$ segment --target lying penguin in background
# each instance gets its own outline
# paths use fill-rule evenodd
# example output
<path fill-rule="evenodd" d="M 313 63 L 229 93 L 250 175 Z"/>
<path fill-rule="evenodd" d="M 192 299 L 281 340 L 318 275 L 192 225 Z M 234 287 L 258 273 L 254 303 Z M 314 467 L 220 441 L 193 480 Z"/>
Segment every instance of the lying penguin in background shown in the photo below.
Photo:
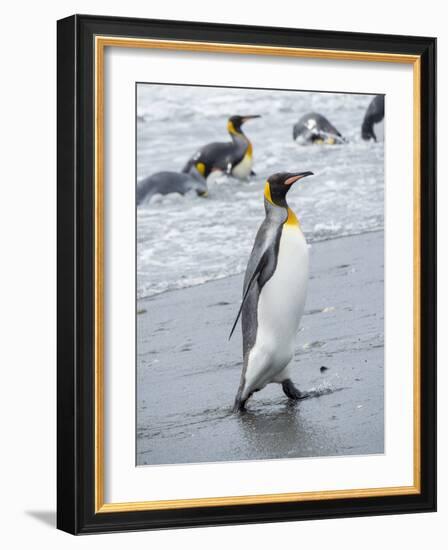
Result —
<path fill-rule="evenodd" d="M 300 119 L 293 127 L 293 139 L 300 144 L 304 145 L 311 144 L 329 144 L 329 145 L 345 143 L 347 141 L 334 126 L 323 116 L 317 113 L 312 112 L 304 115 Z"/>
<path fill-rule="evenodd" d="M 243 368 L 240 385 L 236 397 L 234 407 L 235 412 L 243 410 L 247 401 L 253 393 L 263 389 L 269 383 L 279 383 L 288 398 L 295 400 L 307 397 L 294 386 L 288 365 L 293 357 L 295 339 L 304 309 L 308 282 L 308 247 L 297 218 L 286 202 L 286 195 L 296 181 L 313 174 L 312 172 L 300 172 L 296 173 L 278 173 L 270 176 L 265 184 L 264 201 L 266 215 L 258 231 L 248 263 L 244 281 L 242 303 L 231 331 L 230 339 L 241 314 L 242 318 L 243 352 Z"/>
<path fill-rule="evenodd" d="M 172 193 L 185 194 L 190 191 L 194 190 L 200 196 L 204 197 L 208 195 L 208 190 L 206 181 L 196 170 L 192 170 L 190 174 L 181 173 L 170 171 L 164 171 L 153 174 L 138 183 L 136 193 L 136 199 L 137 205 L 141 205 L 142 203 L 147 201 L 156 194 L 166 195 Z"/>
<path fill-rule="evenodd" d="M 362 139 L 367 140 L 373 139 L 376 143 L 377 137 L 374 131 L 374 125 L 382 121 L 384 117 L 385 106 L 385 102 L 384 95 L 376 95 L 371 102 L 368 107 L 366 111 L 362 125 L 361 130 Z"/>
<path fill-rule="evenodd" d="M 196 169 L 205 179 L 213 172 L 221 172 L 242 180 L 246 179 L 251 175 L 255 175 L 252 170 L 253 162 L 253 148 L 251 142 L 242 130 L 242 125 L 249 120 L 261 117 L 258 115 L 250 115 L 244 116 L 236 115 L 229 118 L 227 124 L 227 128 L 232 140 L 231 142 L 215 142 L 207 144 L 198 150 L 189 160 L 183 168 L 183 173 L 189 173 L 192 169 Z"/>

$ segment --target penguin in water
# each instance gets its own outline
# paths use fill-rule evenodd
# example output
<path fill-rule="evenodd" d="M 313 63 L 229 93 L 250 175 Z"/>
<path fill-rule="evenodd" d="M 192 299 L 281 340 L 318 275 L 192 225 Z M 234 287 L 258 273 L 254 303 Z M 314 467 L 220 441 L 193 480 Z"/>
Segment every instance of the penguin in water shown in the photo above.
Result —
<path fill-rule="evenodd" d="M 376 95 L 373 99 L 369 105 L 365 114 L 361 129 L 362 139 L 367 141 L 373 139 L 376 143 L 377 137 L 374 131 L 374 125 L 382 121 L 384 117 L 385 106 L 385 102 L 384 95 Z"/>
<path fill-rule="evenodd" d="M 206 180 L 194 169 L 188 174 L 175 172 L 173 171 L 164 171 L 153 174 L 139 182 L 136 192 L 136 201 L 138 206 L 147 201 L 154 195 L 159 194 L 165 195 L 171 193 L 178 193 L 183 195 L 192 190 L 196 191 L 197 194 L 204 197 L 208 195 L 208 192 Z"/>
<path fill-rule="evenodd" d="M 241 180 L 247 179 L 251 175 L 255 175 L 252 170 L 253 162 L 253 148 L 251 142 L 242 130 L 242 125 L 249 120 L 258 118 L 262 115 L 254 115 L 242 116 L 236 115 L 229 118 L 227 124 L 227 128 L 232 140 L 231 142 L 215 142 L 207 144 L 198 150 L 189 160 L 183 168 L 183 173 L 188 173 L 195 168 L 205 179 L 209 176 L 211 172 L 222 172 Z"/>
<path fill-rule="evenodd" d="M 240 315 L 242 316 L 243 354 L 243 368 L 240 385 L 236 397 L 234 407 L 235 412 L 244 410 L 246 402 L 254 392 L 261 390 L 269 383 L 280 383 L 286 396 L 294 401 L 307 396 L 294 387 L 288 365 L 293 357 L 295 339 L 304 309 L 308 282 L 308 247 L 295 213 L 288 207 L 286 196 L 292 185 L 299 180 L 314 173 L 307 171 L 294 173 L 277 173 L 269 177 L 266 183 L 264 192 L 265 218 L 258 231 L 245 274 L 242 303 L 228 339 L 232 336 Z"/>
<path fill-rule="evenodd" d="M 304 114 L 293 127 L 293 139 L 302 145 L 311 144 L 327 144 L 331 145 L 336 144 L 341 144 L 347 141 L 334 126 L 323 116 L 314 112 Z"/>

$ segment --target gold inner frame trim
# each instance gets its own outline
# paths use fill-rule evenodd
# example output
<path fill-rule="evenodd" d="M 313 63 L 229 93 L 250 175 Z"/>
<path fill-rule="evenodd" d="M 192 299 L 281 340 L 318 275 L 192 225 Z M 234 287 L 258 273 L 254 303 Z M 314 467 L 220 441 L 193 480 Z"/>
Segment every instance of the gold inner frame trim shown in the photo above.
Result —
<path fill-rule="evenodd" d="M 386 53 L 262 46 L 247 44 L 235 44 L 189 41 L 126 38 L 111 36 L 96 36 L 94 45 L 95 65 L 95 265 L 95 308 L 94 312 L 95 342 L 94 348 L 95 418 L 94 432 L 95 442 L 95 490 L 94 503 L 95 513 L 102 513 L 190 508 L 217 506 L 308 501 L 419 494 L 421 490 L 421 428 L 420 419 L 421 397 L 420 376 L 421 360 L 420 325 L 421 307 L 420 303 L 421 267 L 421 178 L 420 174 L 421 136 L 420 132 L 421 108 L 420 86 L 421 82 L 421 56 Z M 104 51 L 106 47 L 137 48 L 214 53 L 295 57 L 319 59 L 399 63 L 404 63 L 413 65 L 413 217 L 414 221 L 413 248 L 414 253 L 413 272 L 413 334 L 414 338 L 413 365 L 413 442 L 413 485 L 407 486 L 270 494 L 170 500 L 111 503 L 104 503 Z"/>

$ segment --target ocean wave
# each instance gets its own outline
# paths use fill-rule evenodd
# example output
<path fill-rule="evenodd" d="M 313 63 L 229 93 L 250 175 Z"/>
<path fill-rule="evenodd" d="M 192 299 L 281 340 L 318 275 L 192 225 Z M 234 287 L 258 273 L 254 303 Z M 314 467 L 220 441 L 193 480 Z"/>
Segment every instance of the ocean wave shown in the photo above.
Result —
<path fill-rule="evenodd" d="M 371 96 L 354 95 L 234 90 L 174 86 L 169 89 L 150 85 L 139 87 L 137 138 L 137 167 L 138 179 L 160 170 L 179 170 L 190 155 L 201 145 L 210 141 L 228 140 L 224 122 L 229 114 L 262 114 L 263 118 L 249 122 L 245 128 L 254 146 L 254 169 L 258 175 L 246 183 L 222 176 L 209 183 L 209 198 L 200 198 L 193 193 L 186 196 L 172 195 L 156 198 L 137 210 L 137 294 L 139 298 L 196 285 L 244 272 L 258 227 L 264 218 L 263 199 L 264 183 L 268 176 L 277 171 L 312 170 L 315 175 L 296 185 L 288 195 L 288 201 L 300 220 L 302 228 L 309 243 L 383 229 L 384 222 L 384 143 L 364 143 L 360 138 L 360 123 Z M 292 142 L 292 125 L 304 109 L 321 111 L 350 141 L 345 145 L 301 147 Z"/>

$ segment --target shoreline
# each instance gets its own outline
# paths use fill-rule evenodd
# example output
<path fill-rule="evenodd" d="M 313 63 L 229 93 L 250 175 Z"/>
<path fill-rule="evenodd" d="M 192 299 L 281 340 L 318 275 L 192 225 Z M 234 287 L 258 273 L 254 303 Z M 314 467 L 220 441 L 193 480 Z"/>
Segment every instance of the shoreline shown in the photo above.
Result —
<path fill-rule="evenodd" d="M 137 300 L 137 351 L 137 464 L 172 464 L 281 458 L 380 454 L 384 452 L 383 326 L 384 322 L 384 231 L 373 231 L 312 243 L 310 251 L 310 277 L 307 302 L 293 360 L 293 379 L 299 388 L 311 392 L 314 396 L 291 406 L 278 385 L 271 384 L 252 398 L 244 415 L 231 414 L 231 408 L 242 368 L 241 329 L 237 329 L 229 343 L 228 335 L 240 303 L 243 274 L 233 275 L 190 287 L 171 290 Z"/>
<path fill-rule="evenodd" d="M 241 276 L 244 274 L 244 270 L 237 273 L 222 276 L 188 286 L 177 288 L 170 288 L 154 294 L 151 294 L 136 298 L 136 303 L 150 300 L 160 295 L 173 292 L 182 291 L 218 281 L 229 278 Z M 307 241 L 308 246 L 312 247 L 318 244 L 337 240 L 366 235 L 373 233 L 379 233 L 384 234 L 384 228 L 380 229 L 374 229 L 362 232 L 363 233 L 355 233 L 348 235 L 339 235 L 331 238 L 309 242 Z"/>

